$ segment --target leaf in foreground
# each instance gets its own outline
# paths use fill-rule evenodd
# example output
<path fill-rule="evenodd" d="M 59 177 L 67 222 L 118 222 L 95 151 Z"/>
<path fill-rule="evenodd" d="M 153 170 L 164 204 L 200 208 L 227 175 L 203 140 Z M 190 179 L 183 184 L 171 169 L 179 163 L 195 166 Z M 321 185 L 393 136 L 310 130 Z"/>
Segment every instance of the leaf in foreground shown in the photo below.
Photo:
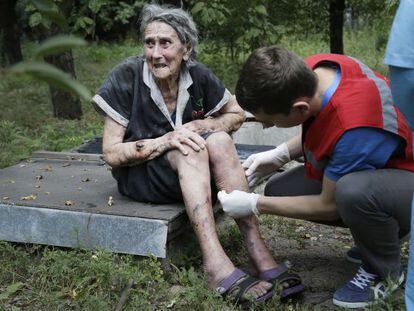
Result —
<path fill-rule="evenodd" d="M 55 36 L 44 41 L 38 46 L 34 52 L 35 58 L 39 59 L 43 56 L 57 53 L 71 49 L 77 47 L 84 46 L 88 43 L 81 38 L 70 36 L 62 35 L 58 35 L 60 36 Z"/>
<path fill-rule="evenodd" d="M 49 64 L 45 63 L 37 62 L 32 62 L 29 61 L 25 62 L 21 62 L 15 65 L 10 68 L 10 72 L 13 74 L 26 74 L 35 78 L 43 81 L 63 90 L 75 93 L 79 96 L 88 101 L 91 99 L 91 95 L 88 89 L 81 84 L 70 77 L 70 75 L 55 67 Z"/>

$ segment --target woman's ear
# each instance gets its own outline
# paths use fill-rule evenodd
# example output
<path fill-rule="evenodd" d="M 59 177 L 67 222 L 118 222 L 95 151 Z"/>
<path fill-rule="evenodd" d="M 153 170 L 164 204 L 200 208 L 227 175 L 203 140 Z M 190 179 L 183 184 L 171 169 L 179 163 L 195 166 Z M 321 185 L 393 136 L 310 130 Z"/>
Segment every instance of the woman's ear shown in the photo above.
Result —
<path fill-rule="evenodd" d="M 192 50 L 191 46 L 188 46 L 184 48 L 184 52 L 183 59 L 184 61 L 188 61 L 190 57 Z"/>

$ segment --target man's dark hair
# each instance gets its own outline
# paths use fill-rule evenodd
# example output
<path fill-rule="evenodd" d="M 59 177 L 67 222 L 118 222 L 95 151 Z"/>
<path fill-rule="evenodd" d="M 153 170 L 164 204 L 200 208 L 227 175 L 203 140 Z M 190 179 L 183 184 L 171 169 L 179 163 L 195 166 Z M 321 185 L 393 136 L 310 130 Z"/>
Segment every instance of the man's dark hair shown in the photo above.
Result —
<path fill-rule="evenodd" d="M 253 113 L 261 111 L 267 114 L 272 114 L 281 113 L 288 115 L 292 105 L 299 97 L 313 97 L 316 91 L 317 83 L 316 75 L 314 73 L 300 57 L 284 48 L 276 46 L 257 48 L 249 57 L 243 67 L 238 81 L 236 87 L 236 97 L 238 102 L 243 109 Z"/>

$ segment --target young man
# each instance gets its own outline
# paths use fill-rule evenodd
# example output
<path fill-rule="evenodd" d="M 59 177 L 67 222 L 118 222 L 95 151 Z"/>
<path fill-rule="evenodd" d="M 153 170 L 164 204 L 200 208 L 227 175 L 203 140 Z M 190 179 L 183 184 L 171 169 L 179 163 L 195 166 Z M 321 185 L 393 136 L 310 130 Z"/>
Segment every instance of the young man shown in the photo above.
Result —
<path fill-rule="evenodd" d="M 410 227 L 412 190 L 414 186 L 413 135 L 403 116 L 393 104 L 390 90 L 387 80 L 358 60 L 343 55 L 327 54 L 318 54 L 303 60 L 287 50 L 276 46 L 257 49 L 248 59 L 243 69 L 236 88 L 236 97 L 242 108 L 254 114 L 256 119 L 269 126 L 290 127 L 302 124 L 302 134 L 280 145 L 273 150 L 253 155 L 245 161 L 244 168 L 250 187 L 292 159 L 304 156 L 306 165 L 273 176 L 266 185 L 265 196 L 239 191 L 228 193 L 221 191 L 219 195 L 224 211 L 236 218 L 248 215 L 264 213 L 334 224 L 344 224 L 349 227 L 356 243 L 360 249 L 363 262 L 353 279 L 335 292 L 333 299 L 335 305 L 352 308 L 364 307 L 394 291 L 404 280 L 400 259 L 399 237 L 406 235 Z M 393 280 L 393 286 L 388 286 L 388 279 Z"/>

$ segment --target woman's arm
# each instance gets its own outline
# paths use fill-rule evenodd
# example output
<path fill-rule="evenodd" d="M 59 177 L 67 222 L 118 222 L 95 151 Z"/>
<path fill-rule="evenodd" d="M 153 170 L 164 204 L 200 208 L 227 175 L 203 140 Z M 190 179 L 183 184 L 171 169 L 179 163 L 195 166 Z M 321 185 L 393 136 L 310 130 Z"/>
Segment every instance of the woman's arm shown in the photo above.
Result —
<path fill-rule="evenodd" d="M 212 117 L 201 120 L 195 120 L 190 122 L 183 125 L 183 127 L 201 135 L 208 132 L 213 132 L 224 131 L 230 134 L 240 128 L 240 127 L 245 119 L 245 114 L 242 108 L 238 104 L 236 100 L 235 96 L 231 96 L 226 104 Z"/>
<path fill-rule="evenodd" d="M 191 148 L 197 152 L 205 148 L 205 140 L 197 134 L 187 129 L 180 129 L 166 134 L 158 138 L 140 140 L 132 142 L 123 142 L 126 128 L 107 116 L 105 120 L 103 140 L 103 153 L 106 161 L 111 167 L 126 166 L 133 166 L 151 160 L 169 150 L 177 149 L 185 155 L 188 155 L 188 149 L 185 145 Z"/>

